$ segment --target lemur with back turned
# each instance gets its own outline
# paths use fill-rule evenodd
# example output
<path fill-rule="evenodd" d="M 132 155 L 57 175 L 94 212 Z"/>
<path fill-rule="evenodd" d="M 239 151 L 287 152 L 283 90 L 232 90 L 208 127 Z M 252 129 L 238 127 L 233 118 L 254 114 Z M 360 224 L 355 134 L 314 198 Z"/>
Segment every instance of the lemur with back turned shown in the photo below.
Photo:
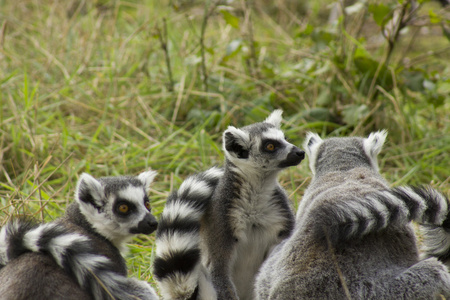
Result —
<path fill-rule="evenodd" d="M 296 226 L 292 235 L 277 246 L 261 268 L 256 280 L 255 291 L 256 299 L 440 299 L 440 295 L 450 296 L 450 276 L 445 266 L 434 258 L 420 260 L 415 233 L 409 221 L 432 224 L 442 224 L 448 215 L 448 200 L 437 191 L 429 187 L 403 187 L 391 188 L 378 171 L 377 156 L 383 146 L 387 132 L 381 131 L 370 134 L 368 138 L 353 137 L 321 139 L 317 134 L 309 133 L 304 143 L 304 148 L 309 158 L 313 178 L 302 199 L 296 217 Z"/>
<path fill-rule="evenodd" d="M 213 168 L 207 171 L 190 177 L 184 181 L 179 190 L 172 193 L 161 216 L 157 233 L 154 273 L 164 299 L 202 299 L 206 300 L 221 299 L 253 299 L 253 285 L 255 276 L 259 268 L 274 246 L 290 235 L 294 225 L 294 214 L 287 196 L 277 179 L 279 172 L 288 167 L 297 165 L 304 159 L 304 152 L 287 141 L 280 127 L 282 110 L 275 110 L 265 121 L 240 128 L 230 126 L 223 134 L 223 147 L 226 159 L 223 168 Z"/>
<path fill-rule="evenodd" d="M 77 184 L 75 195 L 75 202 L 69 205 L 64 216 L 50 223 L 37 224 L 28 220 L 20 219 L 12 220 L 0 229 L 0 299 L 5 300 L 18 300 L 33 299 L 38 300 L 59 299 L 72 300 L 87 299 L 156 300 L 158 297 L 152 287 L 146 282 L 127 277 L 127 269 L 125 261 L 120 252 L 124 247 L 124 243 L 136 234 L 149 234 L 157 229 L 157 221 L 151 213 L 148 191 L 157 172 L 147 171 L 135 177 L 122 176 L 101 178 L 97 179 L 86 173 L 82 174 Z"/>

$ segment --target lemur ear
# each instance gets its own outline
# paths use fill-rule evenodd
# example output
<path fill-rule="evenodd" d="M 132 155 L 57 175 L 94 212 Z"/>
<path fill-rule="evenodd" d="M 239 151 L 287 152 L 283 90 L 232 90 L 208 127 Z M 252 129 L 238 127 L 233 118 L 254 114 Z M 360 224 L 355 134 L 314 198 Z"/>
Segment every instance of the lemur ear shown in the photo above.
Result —
<path fill-rule="evenodd" d="M 283 111 L 280 109 L 276 109 L 278 110 L 273 111 L 265 120 L 264 122 L 269 123 L 273 125 L 278 128 L 280 128 L 281 123 L 282 119 L 282 115 Z"/>
<path fill-rule="evenodd" d="M 323 142 L 322 138 L 317 134 L 316 133 L 308 132 L 306 136 L 305 140 L 303 144 L 303 148 L 308 156 L 310 169 L 311 170 L 314 175 L 315 173 L 315 164 L 317 156 L 318 149 L 319 147 Z"/>
<path fill-rule="evenodd" d="M 75 194 L 75 198 L 80 204 L 84 206 L 87 204 L 92 206 L 97 209 L 103 206 L 104 190 L 100 182 L 96 179 L 87 173 L 83 173 L 80 177 L 78 181 Z"/>
<path fill-rule="evenodd" d="M 306 136 L 305 140 L 303 143 L 303 147 L 308 156 L 310 157 L 317 148 L 323 141 L 321 137 L 317 134 L 312 132 L 308 132 Z"/>
<path fill-rule="evenodd" d="M 364 139 L 364 148 L 368 156 L 375 159 L 380 152 L 382 148 L 386 138 L 387 134 L 387 130 L 382 130 L 380 131 L 371 133 L 368 138 Z"/>
<path fill-rule="evenodd" d="M 245 132 L 239 129 L 232 126 L 229 126 L 227 130 L 223 133 L 223 146 L 226 153 L 234 157 L 241 159 L 247 159 L 249 156 L 249 144 L 250 140 L 249 135 Z"/>
<path fill-rule="evenodd" d="M 157 174 L 157 172 L 152 170 L 149 170 L 141 173 L 137 176 L 140 181 L 142 182 L 147 193 L 149 192 L 151 183 L 152 183 L 154 179 Z"/>

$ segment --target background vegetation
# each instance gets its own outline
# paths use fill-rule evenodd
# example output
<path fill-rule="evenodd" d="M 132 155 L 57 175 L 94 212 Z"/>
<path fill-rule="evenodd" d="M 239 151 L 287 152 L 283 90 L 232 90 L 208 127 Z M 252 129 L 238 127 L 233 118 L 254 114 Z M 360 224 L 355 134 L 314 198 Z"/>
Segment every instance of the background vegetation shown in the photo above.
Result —
<path fill-rule="evenodd" d="M 42 0 L 0 1 L 0 225 L 16 214 L 28 214 L 47 221 L 60 216 L 73 197 L 74 189 L 79 173 L 88 172 L 96 176 L 136 174 L 150 167 L 159 172 L 151 194 L 154 214 L 160 214 L 169 191 L 178 187 L 186 176 L 222 162 L 221 133 L 230 124 L 241 126 L 263 120 L 275 107 L 284 109 L 284 126 L 289 140 L 300 146 L 306 132 L 312 130 L 324 136 L 368 135 L 372 130 L 389 129 L 388 143 L 380 156 L 381 171 L 392 184 L 431 184 L 448 195 L 450 188 L 448 169 L 450 165 L 450 98 L 450 14 L 436 1 L 364 1 L 360 2 L 321 0 L 310 1 L 282 0 L 225 1 L 175 0 L 170 1 L 136 0 L 58 1 Z M 135 238 L 128 260 L 130 274 L 151 281 L 152 235 Z M 296 206 L 311 175 L 306 162 L 281 174 L 281 181 Z"/>

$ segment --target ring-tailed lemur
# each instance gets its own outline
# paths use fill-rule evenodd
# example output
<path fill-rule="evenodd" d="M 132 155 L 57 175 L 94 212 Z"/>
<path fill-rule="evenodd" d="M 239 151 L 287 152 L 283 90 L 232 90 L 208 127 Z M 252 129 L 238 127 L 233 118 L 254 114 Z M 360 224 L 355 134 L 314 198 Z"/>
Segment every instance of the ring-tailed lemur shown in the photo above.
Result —
<path fill-rule="evenodd" d="M 127 269 L 125 261 L 120 252 L 124 247 L 124 243 L 136 234 L 151 234 L 157 227 L 157 221 L 150 211 L 150 203 L 147 195 L 151 183 L 156 175 L 155 171 L 146 171 L 135 177 L 122 176 L 97 178 L 83 172 L 77 184 L 75 196 L 76 201 L 67 207 L 66 214 L 61 218 L 49 223 L 37 224 L 21 219 L 14 220 L 2 227 L 0 233 L 0 298 L 5 300 L 38 299 L 140 299 L 156 300 L 158 296 L 148 283 L 132 278 L 127 278 Z"/>
<path fill-rule="evenodd" d="M 223 169 L 213 169 L 189 178 L 181 185 L 180 190 L 170 197 L 162 215 L 157 233 L 156 248 L 156 258 L 154 262 L 154 274 L 160 286 L 163 297 L 167 299 L 252 299 L 254 278 L 260 266 L 274 246 L 289 235 L 294 225 L 294 216 L 289 200 L 277 180 L 278 173 L 285 168 L 299 164 L 304 159 L 304 152 L 286 141 L 284 134 L 280 127 L 282 110 L 276 110 L 263 122 L 246 126 L 239 129 L 231 126 L 223 133 L 223 147 L 226 157 Z"/>
<path fill-rule="evenodd" d="M 292 235 L 277 246 L 261 268 L 256 280 L 255 289 L 256 299 L 436 299 L 440 293 L 450 296 L 450 277 L 445 266 L 434 258 L 423 260 L 419 260 L 415 234 L 409 220 L 416 220 L 440 225 L 446 217 L 448 210 L 447 200 L 441 194 L 430 188 L 415 188 L 403 187 L 392 189 L 378 171 L 377 156 L 385 142 L 386 131 L 373 133 L 367 138 L 331 138 L 323 140 L 316 134 L 309 133 L 304 143 L 304 148 L 310 159 L 310 167 L 314 176 L 302 199 L 296 217 L 296 227 Z"/>

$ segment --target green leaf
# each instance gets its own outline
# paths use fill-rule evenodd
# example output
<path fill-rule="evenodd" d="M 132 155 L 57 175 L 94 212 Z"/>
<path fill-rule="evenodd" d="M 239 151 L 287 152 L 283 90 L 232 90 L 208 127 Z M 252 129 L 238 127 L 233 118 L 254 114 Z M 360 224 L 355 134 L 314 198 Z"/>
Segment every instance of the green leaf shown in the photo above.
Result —
<path fill-rule="evenodd" d="M 440 16 L 436 14 L 433 10 L 430 9 L 429 11 L 429 15 L 430 21 L 432 24 L 436 24 L 440 23 L 442 19 L 441 18 Z"/>
<path fill-rule="evenodd" d="M 425 79 L 424 72 L 419 70 L 417 71 L 405 71 L 403 75 L 405 81 L 404 83 L 407 88 L 412 91 L 420 92 L 424 90 L 423 82 Z"/>
<path fill-rule="evenodd" d="M 311 35 L 312 31 L 313 33 L 314 27 L 313 25 L 312 27 L 312 25 L 308 23 L 304 29 L 296 35 L 298 36 L 296 37 L 303 37 Z"/>
<path fill-rule="evenodd" d="M 349 125 L 357 125 L 359 121 L 363 118 L 369 113 L 369 109 L 366 105 L 362 104 L 363 105 L 351 105 L 343 109 L 342 113 L 344 122 Z"/>
<path fill-rule="evenodd" d="M 241 51 L 242 47 L 242 40 L 238 39 L 234 39 L 236 40 L 233 40 L 227 45 L 226 50 L 226 54 L 221 60 L 221 64 L 228 62 L 229 60 L 233 58 Z"/>
<path fill-rule="evenodd" d="M 357 70 L 359 70 L 361 74 L 368 76 L 371 80 L 376 74 L 379 66 L 379 62 L 367 56 L 355 56 L 354 61 Z M 393 80 L 391 72 L 389 71 L 387 67 L 383 65 L 379 71 L 377 75 L 376 83 L 380 85 L 387 90 L 392 89 L 393 84 Z"/>
<path fill-rule="evenodd" d="M 234 28 L 239 29 L 239 18 L 233 15 L 226 9 L 220 9 L 220 11 L 224 18 L 225 22 Z"/>
<path fill-rule="evenodd" d="M 386 5 L 381 3 L 379 4 L 370 4 L 368 10 L 372 14 L 375 21 L 379 26 L 383 26 L 388 21 L 392 18 L 391 9 Z"/>
<path fill-rule="evenodd" d="M 302 117 L 308 121 L 309 122 L 323 121 L 326 122 L 334 122 L 336 121 L 336 117 L 332 114 L 328 108 L 318 107 L 314 108 L 313 108 L 306 110 L 302 113 Z"/>

